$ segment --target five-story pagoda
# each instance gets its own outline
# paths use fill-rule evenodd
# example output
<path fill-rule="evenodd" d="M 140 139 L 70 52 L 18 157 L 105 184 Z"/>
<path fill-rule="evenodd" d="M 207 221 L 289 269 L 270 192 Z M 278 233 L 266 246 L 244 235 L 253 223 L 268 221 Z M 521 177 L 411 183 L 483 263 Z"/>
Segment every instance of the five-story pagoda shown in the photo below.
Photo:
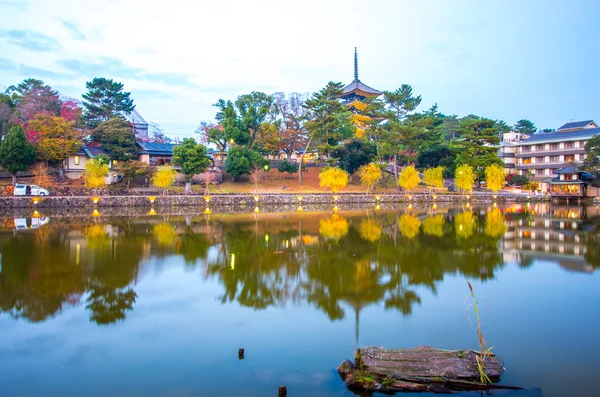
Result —
<path fill-rule="evenodd" d="M 349 84 L 343 88 L 341 99 L 353 114 L 353 121 L 357 128 L 355 136 L 360 137 L 364 136 L 365 132 L 369 125 L 371 118 L 363 114 L 363 113 L 367 106 L 364 99 L 371 98 L 375 98 L 382 94 L 381 92 L 368 86 L 360 81 L 358 77 L 358 67 L 357 50 L 355 46 L 354 63 L 354 80 Z"/>

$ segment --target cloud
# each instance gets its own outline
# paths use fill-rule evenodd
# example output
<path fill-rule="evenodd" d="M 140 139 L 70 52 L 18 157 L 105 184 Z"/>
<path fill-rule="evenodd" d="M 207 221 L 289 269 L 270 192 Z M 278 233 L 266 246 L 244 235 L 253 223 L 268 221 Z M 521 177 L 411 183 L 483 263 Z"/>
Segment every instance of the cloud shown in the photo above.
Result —
<path fill-rule="evenodd" d="M 87 78 L 103 76 L 118 79 L 130 79 L 155 83 L 170 86 L 176 86 L 189 88 L 195 86 L 188 75 L 179 73 L 151 72 L 141 68 L 129 66 L 125 64 L 119 59 L 107 57 L 100 57 L 94 62 L 83 61 L 72 58 L 59 60 L 57 63 L 68 71 L 76 73 Z"/>
<path fill-rule="evenodd" d="M 27 10 L 30 4 L 30 3 L 26 1 L 20 0 L 15 1 L 1 0 L 0 3 L 0 8 L 3 7 L 12 7 L 21 11 L 23 11 Z"/>
<path fill-rule="evenodd" d="M 81 32 L 77 23 L 75 22 L 64 20 L 60 20 L 61 24 L 68 30 L 73 38 L 77 40 L 82 40 L 86 39 L 86 35 Z"/>
<path fill-rule="evenodd" d="M 8 59 L 4 58 L 0 58 L 0 70 L 13 70 L 15 67 L 15 63 L 12 61 Z"/>
<path fill-rule="evenodd" d="M 47 78 L 56 78 L 54 79 L 68 78 L 72 77 L 72 74 L 43 69 L 22 64 L 19 64 L 19 70 L 20 74 L 28 77 Z"/>
<path fill-rule="evenodd" d="M 59 42 L 55 39 L 35 31 L 27 29 L 21 30 L 0 30 L 0 38 L 7 38 L 9 43 L 13 44 L 25 49 L 36 52 L 44 52 L 56 50 L 61 48 Z"/>
<path fill-rule="evenodd" d="M 160 99 L 174 99 L 175 97 L 169 92 L 157 89 L 151 89 L 142 88 L 138 89 L 131 89 L 132 97 L 137 98 Z"/>

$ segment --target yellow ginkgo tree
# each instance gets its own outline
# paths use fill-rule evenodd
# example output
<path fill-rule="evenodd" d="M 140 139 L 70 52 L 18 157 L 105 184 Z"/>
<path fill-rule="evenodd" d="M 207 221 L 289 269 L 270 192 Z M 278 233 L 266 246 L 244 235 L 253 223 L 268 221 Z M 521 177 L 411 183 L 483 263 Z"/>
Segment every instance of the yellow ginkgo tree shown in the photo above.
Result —
<path fill-rule="evenodd" d="M 163 189 L 166 194 L 168 189 L 175 181 L 176 175 L 176 171 L 170 166 L 166 165 L 164 166 L 159 166 L 154 174 L 152 175 L 151 180 L 153 185 L 158 188 Z"/>
<path fill-rule="evenodd" d="M 333 195 L 347 186 L 349 182 L 349 176 L 348 172 L 337 167 L 326 167 L 320 172 L 319 177 L 319 183 L 321 187 L 331 190 Z"/>
<path fill-rule="evenodd" d="M 399 176 L 399 184 L 402 188 L 408 192 L 417 187 L 420 182 L 420 178 L 418 172 L 414 166 L 410 165 L 405 167 L 402 171 Z"/>
<path fill-rule="evenodd" d="M 465 192 L 470 192 L 472 191 L 475 180 L 474 176 L 473 169 L 470 165 L 464 164 L 458 166 L 455 171 L 455 185 L 458 190 Z"/>
<path fill-rule="evenodd" d="M 438 166 L 439 167 L 425 169 L 423 172 L 423 181 L 426 185 L 437 188 L 442 188 L 444 180 L 443 177 L 444 167 Z"/>
<path fill-rule="evenodd" d="M 369 163 L 362 166 L 358 169 L 358 174 L 360 178 L 362 186 L 366 188 L 368 193 L 374 189 L 375 185 L 382 177 L 382 173 L 381 168 L 377 165 L 373 163 Z"/>
<path fill-rule="evenodd" d="M 502 167 L 496 164 L 492 164 L 485 168 L 485 179 L 487 188 L 492 191 L 496 194 L 504 185 L 506 177 L 504 171 Z"/>

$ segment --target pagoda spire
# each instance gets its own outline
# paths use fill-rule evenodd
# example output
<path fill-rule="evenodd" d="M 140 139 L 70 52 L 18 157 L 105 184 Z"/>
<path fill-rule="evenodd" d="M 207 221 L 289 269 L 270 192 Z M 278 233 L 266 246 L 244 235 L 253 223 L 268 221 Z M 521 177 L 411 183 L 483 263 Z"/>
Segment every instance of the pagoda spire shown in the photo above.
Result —
<path fill-rule="evenodd" d="M 357 81 L 358 81 L 358 64 L 357 51 L 357 47 L 355 47 L 354 62 L 354 80 Z"/>

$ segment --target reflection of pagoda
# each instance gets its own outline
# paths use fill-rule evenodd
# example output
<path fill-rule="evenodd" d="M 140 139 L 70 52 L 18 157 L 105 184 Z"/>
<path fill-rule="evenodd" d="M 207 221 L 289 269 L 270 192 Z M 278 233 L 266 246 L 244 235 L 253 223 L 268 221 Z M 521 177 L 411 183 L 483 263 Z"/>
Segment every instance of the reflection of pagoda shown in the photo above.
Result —
<path fill-rule="evenodd" d="M 349 84 L 343 88 L 343 92 L 341 98 L 343 102 L 353 114 L 353 121 L 357 128 L 356 135 L 360 137 L 364 136 L 365 131 L 368 127 L 371 118 L 362 114 L 368 105 L 364 101 L 368 98 L 370 99 L 375 98 L 382 94 L 381 92 L 370 87 L 360 81 L 358 77 L 358 68 L 357 51 L 355 47 L 354 64 L 354 80 Z"/>

